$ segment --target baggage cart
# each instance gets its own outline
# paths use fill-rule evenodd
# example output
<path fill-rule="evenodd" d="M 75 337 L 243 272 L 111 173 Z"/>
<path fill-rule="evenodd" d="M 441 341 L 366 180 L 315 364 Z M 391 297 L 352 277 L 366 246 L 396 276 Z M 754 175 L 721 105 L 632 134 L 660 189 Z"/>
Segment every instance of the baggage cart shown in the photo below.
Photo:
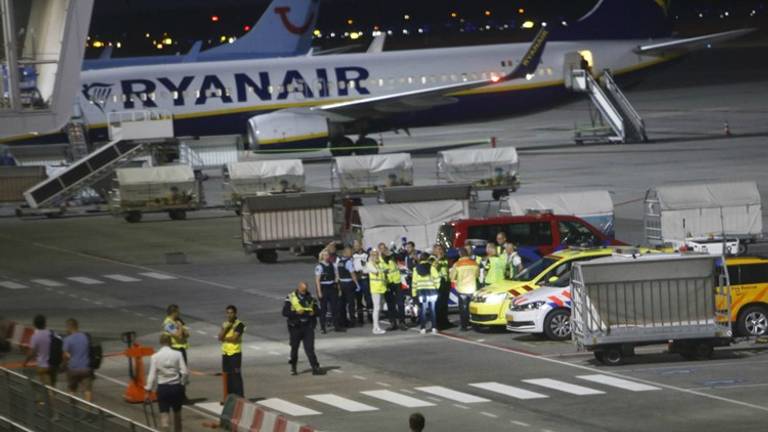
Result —
<path fill-rule="evenodd" d="M 668 255 L 618 256 L 574 263 L 572 277 L 572 339 L 580 350 L 592 351 L 598 361 L 610 365 L 621 364 L 626 357 L 633 355 L 635 346 L 669 343 L 670 352 L 677 352 L 689 359 L 709 358 L 713 351 L 712 347 L 730 345 L 732 335 L 730 325 L 730 292 L 727 275 L 721 258 L 703 254 L 681 255 Z"/>
<path fill-rule="evenodd" d="M 520 185 L 518 173 L 519 169 L 519 161 L 517 152 L 514 147 L 505 147 L 503 148 L 479 149 L 467 149 L 442 151 L 438 153 L 437 162 L 437 172 L 438 180 L 444 180 L 450 183 L 470 183 L 475 190 L 492 190 L 493 199 L 498 200 L 517 190 Z"/>
<path fill-rule="evenodd" d="M 223 167 L 224 185 L 227 191 L 225 202 L 225 207 L 234 209 L 239 213 L 242 204 L 242 200 L 248 197 L 271 194 L 304 192 L 305 186 L 305 179 L 303 163 L 298 159 L 291 160 L 275 160 L 232 162 Z"/>

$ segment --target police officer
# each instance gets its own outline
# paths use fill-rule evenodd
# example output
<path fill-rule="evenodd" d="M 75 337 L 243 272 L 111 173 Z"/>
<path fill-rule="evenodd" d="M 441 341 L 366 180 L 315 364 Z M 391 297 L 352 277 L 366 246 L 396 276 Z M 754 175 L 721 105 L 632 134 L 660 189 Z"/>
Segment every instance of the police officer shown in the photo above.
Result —
<path fill-rule="evenodd" d="M 356 293 L 356 306 L 358 317 L 358 324 L 362 326 L 364 322 L 365 315 L 367 315 L 368 323 L 372 322 L 372 310 L 373 304 L 370 289 L 368 270 L 367 271 L 368 254 L 363 248 L 361 241 L 355 240 L 353 244 L 353 262 L 355 270 L 356 279 L 358 283 L 358 289 Z"/>
<path fill-rule="evenodd" d="M 222 325 L 217 339 L 222 342 L 221 348 L 222 352 L 222 370 L 225 375 L 226 391 L 226 395 L 235 394 L 244 398 L 244 389 L 241 371 L 242 363 L 242 336 L 246 328 L 243 322 L 237 318 L 237 308 L 233 305 L 229 305 L 226 309 L 227 320 Z"/>
<path fill-rule="evenodd" d="M 337 259 L 336 263 L 336 267 L 341 294 L 341 299 L 339 309 L 339 313 L 341 324 L 350 327 L 354 327 L 356 318 L 356 294 L 358 283 L 354 265 L 352 248 L 348 246 L 342 251 L 342 256 Z"/>
<path fill-rule="evenodd" d="M 448 319 L 448 304 L 450 295 L 449 264 L 444 248 L 437 243 L 433 248 L 432 264 L 439 276 L 438 289 L 438 298 L 435 306 L 436 310 L 437 328 L 442 330 L 454 326 Z"/>
<path fill-rule="evenodd" d="M 320 316 L 321 332 L 326 335 L 326 324 L 327 314 L 330 309 L 332 321 L 335 331 L 340 332 L 344 330 L 339 326 L 338 317 L 338 277 L 334 263 L 330 261 L 330 254 L 327 250 L 323 250 L 319 255 L 319 261 L 315 269 L 315 281 L 317 297 L 320 301 Z"/>
<path fill-rule="evenodd" d="M 170 340 L 170 348 L 177 351 L 181 352 L 183 359 L 188 366 L 187 350 L 189 349 L 189 344 L 188 340 L 189 336 L 189 330 L 181 318 L 179 306 L 175 304 L 172 304 L 167 307 L 167 314 L 163 322 L 163 333 L 169 336 Z"/>
<path fill-rule="evenodd" d="M 299 345 L 303 343 L 305 353 L 311 365 L 313 375 L 323 375 L 325 371 L 321 370 L 314 350 L 315 334 L 315 330 L 317 323 L 318 306 L 316 301 L 311 295 L 306 282 L 300 282 L 296 290 L 287 296 L 284 304 L 282 313 L 287 319 L 288 328 L 290 336 L 290 342 L 291 350 L 290 354 L 291 374 L 297 376 L 297 366 Z"/>

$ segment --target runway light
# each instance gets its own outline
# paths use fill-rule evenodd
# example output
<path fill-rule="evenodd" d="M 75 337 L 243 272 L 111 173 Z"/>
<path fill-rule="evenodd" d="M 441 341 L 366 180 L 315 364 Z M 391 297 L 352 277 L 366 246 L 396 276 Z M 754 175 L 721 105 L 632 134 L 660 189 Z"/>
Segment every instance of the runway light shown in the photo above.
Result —
<path fill-rule="evenodd" d="M 351 40 L 358 40 L 356 39 L 360 38 L 360 33 L 356 32 L 351 32 L 349 36 Z"/>
<path fill-rule="evenodd" d="M 168 45 L 172 45 L 173 43 L 173 42 L 172 38 L 168 37 L 167 36 L 164 40 L 163 38 L 163 44 Z"/>
<path fill-rule="evenodd" d="M 218 22 L 220 19 L 218 15 L 212 15 L 210 19 L 211 19 L 212 22 Z"/>
<path fill-rule="evenodd" d="M 527 29 L 532 29 L 535 25 L 536 24 L 532 21 L 528 20 L 522 24 L 522 28 Z"/>

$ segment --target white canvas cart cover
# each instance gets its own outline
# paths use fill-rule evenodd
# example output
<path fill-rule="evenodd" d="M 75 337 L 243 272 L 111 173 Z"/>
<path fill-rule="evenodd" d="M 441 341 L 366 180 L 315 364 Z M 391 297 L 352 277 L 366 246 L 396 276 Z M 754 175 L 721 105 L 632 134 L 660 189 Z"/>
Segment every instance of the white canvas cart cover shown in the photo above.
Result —
<path fill-rule="evenodd" d="M 404 153 L 395 153 L 383 155 L 334 157 L 332 170 L 342 189 L 362 189 L 374 187 L 397 186 L 413 185 L 413 165 L 410 154 Z"/>
<path fill-rule="evenodd" d="M 425 250 L 435 244 L 439 225 L 450 220 L 469 218 L 468 202 L 463 200 L 446 200 L 440 201 L 363 206 L 358 208 L 360 218 L 363 231 L 363 241 L 365 246 L 375 246 L 382 241 L 388 245 L 393 242 L 399 245 L 403 236 L 415 243 L 417 249 Z"/>
<path fill-rule="evenodd" d="M 508 208 L 511 215 L 525 215 L 531 210 L 550 210 L 555 214 L 576 216 L 582 218 L 605 233 L 611 235 L 614 230 L 614 205 L 610 193 L 603 190 L 595 190 L 591 191 L 579 191 L 559 193 L 542 194 L 510 195 L 507 201 Z"/>
<path fill-rule="evenodd" d="M 241 195 L 250 195 L 265 192 L 303 191 L 305 186 L 304 168 L 301 160 L 296 159 L 290 160 L 275 160 L 232 162 L 226 165 L 231 187 L 233 191 Z"/>
<path fill-rule="evenodd" d="M 128 203 L 146 203 L 154 201 L 163 201 L 176 202 L 180 200 L 186 202 L 191 197 L 195 200 L 199 200 L 197 193 L 197 185 L 194 172 L 189 165 L 171 165 L 158 167 L 136 168 L 122 168 L 116 170 L 119 187 L 121 205 Z"/>
<path fill-rule="evenodd" d="M 517 175 L 519 166 L 518 154 L 514 147 L 506 147 L 502 148 L 440 151 L 438 158 L 438 171 L 451 182 L 471 183 L 484 182 L 490 185 L 503 185 L 509 183 L 510 179 Z"/>
<path fill-rule="evenodd" d="M 684 185 L 659 187 L 655 190 L 661 216 L 661 237 L 667 240 L 683 240 L 688 237 L 703 237 L 721 234 L 724 230 L 726 235 L 737 235 L 758 236 L 762 234 L 762 213 L 760 193 L 755 182 L 731 182 L 694 185 Z"/>

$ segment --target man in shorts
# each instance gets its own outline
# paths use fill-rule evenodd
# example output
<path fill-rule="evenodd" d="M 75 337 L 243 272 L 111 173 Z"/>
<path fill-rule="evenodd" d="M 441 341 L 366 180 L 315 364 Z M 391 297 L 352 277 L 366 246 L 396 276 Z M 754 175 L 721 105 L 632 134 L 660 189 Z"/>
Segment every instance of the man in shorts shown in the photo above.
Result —
<path fill-rule="evenodd" d="M 63 356 L 67 366 L 67 373 L 68 389 L 72 395 L 76 395 L 78 390 L 82 391 L 84 400 L 92 402 L 92 394 L 93 372 L 90 361 L 90 339 L 88 335 L 79 331 L 79 325 L 77 319 L 71 318 L 66 321 L 67 335 L 63 341 Z"/>
<path fill-rule="evenodd" d="M 50 364 L 51 344 L 51 330 L 47 329 L 46 317 L 42 315 L 36 315 L 33 320 L 35 330 L 30 340 L 30 344 L 27 356 L 22 367 L 26 367 L 29 362 L 34 359 L 36 362 L 36 374 L 39 381 L 45 385 L 55 387 L 58 371 L 57 365 Z"/>

